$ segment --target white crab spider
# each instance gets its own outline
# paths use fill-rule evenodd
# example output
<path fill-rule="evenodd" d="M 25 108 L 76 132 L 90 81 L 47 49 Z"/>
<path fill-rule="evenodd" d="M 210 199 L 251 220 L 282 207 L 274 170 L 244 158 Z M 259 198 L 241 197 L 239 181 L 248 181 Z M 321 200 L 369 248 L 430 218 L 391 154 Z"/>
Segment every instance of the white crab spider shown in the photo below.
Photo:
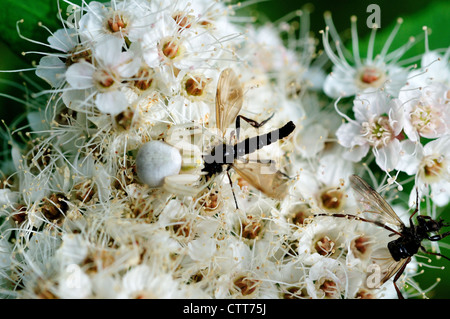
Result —
<path fill-rule="evenodd" d="M 180 195 L 189 196 L 195 196 L 203 190 L 209 185 L 206 183 L 200 186 L 198 185 L 201 175 L 197 174 L 179 174 L 177 175 L 173 175 L 165 177 L 163 187 L 166 191 Z"/>
<path fill-rule="evenodd" d="M 202 153 L 201 149 L 205 144 L 205 136 L 206 140 L 210 139 L 210 132 L 206 129 L 206 135 L 204 129 L 191 123 L 186 123 L 181 125 L 173 126 L 168 130 L 167 135 L 166 142 L 179 150 L 182 158 L 182 164 L 180 174 L 173 175 L 165 177 L 163 187 L 166 191 L 180 195 L 189 196 L 195 196 L 206 188 L 208 184 L 199 185 L 201 178 L 205 174 L 202 170 L 203 166 Z"/>
<path fill-rule="evenodd" d="M 180 152 L 175 148 L 168 144 L 157 140 L 146 142 L 139 150 L 136 159 L 137 174 L 141 181 L 151 187 L 158 187 L 162 186 L 165 177 L 179 173 L 181 169 L 182 159 Z"/>

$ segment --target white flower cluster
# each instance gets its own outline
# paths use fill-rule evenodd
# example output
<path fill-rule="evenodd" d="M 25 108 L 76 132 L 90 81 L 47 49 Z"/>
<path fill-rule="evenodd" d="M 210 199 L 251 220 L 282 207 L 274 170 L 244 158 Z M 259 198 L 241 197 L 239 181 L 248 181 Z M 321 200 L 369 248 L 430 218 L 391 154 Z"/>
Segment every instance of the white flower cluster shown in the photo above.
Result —
<path fill-rule="evenodd" d="M 348 121 L 341 125 L 336 132 L 339 143 L 347 149 L 343 157 L 359 163 L 371 150 L 379 168 L 389 174 L 395 171 L 415 176 L 415 184 L 418 188 L 420 197 L 427 196 L 431 197 L 437 206 L 446 206 L 450 200 L 450 164 L 448 160 L 450 153 L 450 109 L 447 105 L 450 101 L 450 66 L 449 62 L 450 48 L 442 54 L 437 51 L 430 51 L 426 42 L 425 52 L 420 60 L 420 67 L 402 67 L 399 61 L 404 53 L 413 44 L 414 38 L 394 52 L 388 53 L 388 49 L 403 20 L 399 19 L 397 25 L 380 53 L 374 57 L 373 46 L 376 29 L 372 33 L 367 54 L 367 58 L 363 59 L 356 53 L 353 59 L 354 66 L 350 64 L 343 55 L 338 56 L 332 52 L 328 39 L 329 28 L 323 33 L 324 45 L 327 52 L 334 64 L 333 71 L 325 80 L 324 91 L 330 96 L 336 98 L 354 96 L 352 109 L 353 119 L 337 110 Z M 352 31 L 354 47 L 358 46 L 356 27 L 356 18 L 352 17 Z M 414 189 L 411 194 L 410 205 L 416 200 L 416 193 Z M 428 29 L 424 27 L 426 40 L 428 36 Z M 340 43 L 338 37 L 335 42 Z"/>
<path fill-rule="evenodd" d="M 392 260 L 386 244 L 393 239 L 385 228 L 355 220 L 314 215 L 321 213 L 356 213 L 359 209 L 348 185 L 348 177 L 355 173 L 383 181 L 378 186 L 404 183 L 397 178 L 401 172 L 414 176 L 421 197 L 427 197 L 430 215 L 435 218 L 436 206 L 445 206 L 450 200 L 449 88 L 450 82 L 449 49 L 444 53 L 426 49 L 419 69 L 403 68 L 398 62 L 409 44 L 389 54 L 389 43 L 376 58 L 370 51 L 367 60 L 355 55 L 353 65 L 345 59 L 340 43 L 333 51 L 327 36 L 338 37 L 329 16 L 323 38 L 326 55 L 316 55 L 316 40 L 309 35 L 307 11 L 296 12 L 292 21 L 256 26 L 251 19 L 234 14 L 242 6 L 207 0 L 113 0 L 109 3 L 91 2 L 72 7 L 61 28 L 49 36 L 46 46 L 54 50 L 41 58 L 35 73 L 53 87 L 38 93 L 27 116 L 31 130 L 23 136 L 27 143 L 12 142 L 11 168 L 2 181 L 0 192 L 1 215 L 0 262 L 1 296 L 19 298 L 391 298 L 397 296 L 392 282 L 379 287 L 371 282 L 373 258 Z M 289 179 L 287 194 L 277 200 L 257 190 L 235 170 L 206 177 L 202 155 L 224 137 L 215 133 L 219 76 L 226 69 L 233 69 L 243 89 L 243 105 L 239 114 L 257 122 L 268 121 L 257 130 L 242 120 L 240 124 L 255 135 L 277 129 L 292 119 L 297 128 L 288 137 L 260 149 L 258 159 L 272 159 Z M 426 293 L 410 277 L 418 271 L 414 260 L 404 272 L 416 294 Z M 326 56 L 335 64 L 332 73 L 327 76 L 321 67 Z M 345 97 L 354 97 L 353 108 L 344 113 L 342 104 Z M 384 193 L 391 200 L 402 196 L 402 188 Z M 406 213 L 409 204 L 404 202 L 395 211 Z M 225 139 L 236 139 L 232 132 Z"/>

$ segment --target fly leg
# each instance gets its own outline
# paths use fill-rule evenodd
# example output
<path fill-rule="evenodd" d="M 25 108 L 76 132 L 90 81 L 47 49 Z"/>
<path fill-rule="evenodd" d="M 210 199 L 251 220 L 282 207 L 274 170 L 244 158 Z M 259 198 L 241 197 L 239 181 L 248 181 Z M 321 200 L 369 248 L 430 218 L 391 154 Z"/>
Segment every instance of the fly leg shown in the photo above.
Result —
<path fill-rule="evenodd" d="M 397 293 L 398 298 L 400 299 L 404 299 L 404 298 L 401 292 L 396 283 L 397 281 L 403 273 L 407 265 L 411 260 L 411 257 L 408 257 L 408 258 L 405 263 L 404 263 L 400 269 L 396 274 L 393 281 L 394 286 Z"/>
<path fill-rule="evenodd" d="M 231 168 L 231 164 L 226 170 L 227 177 L 228 177 L 232 192 L 235 203 L 236 209 L 239 209 L 235 193 L 234 194 L 233 184 L 230 176 L 229 171 Z"/>
<path fill-rule="evenodd" d="M 434 252 L 430 252 L 426 250 L 423 246 L 420 246 L 421 250 L 425 253 L 431 255 L 437 256 L 438 257 L 442 257 L 450 261 L 450 258 L 443 255 L 439 253 Z"/>
<path fill-rule="evenodd" d="M 416 206 L 415 210 L 412 215 L 411 215 L 409 219 L 410 226 L 411 228 L 413 224 L 412 219 L 415 214 L 419 211 L 419 203 L 420 201 L 418 192 L 418 188 L 416 186 Z"/>
<path fill-rule="evenodd" d="M 434 235 L 432 236 L 428 236 L 427 239 L 431 241 L 438 241 L 450 235 L 450 232 L 446 232 L 446 233 Z"/>

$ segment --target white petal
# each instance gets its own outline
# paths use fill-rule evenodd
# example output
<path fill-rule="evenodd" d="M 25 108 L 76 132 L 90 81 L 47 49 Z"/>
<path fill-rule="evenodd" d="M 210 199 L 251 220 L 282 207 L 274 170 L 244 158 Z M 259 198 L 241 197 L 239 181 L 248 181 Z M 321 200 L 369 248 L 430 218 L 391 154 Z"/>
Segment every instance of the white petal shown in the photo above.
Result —
<path fill-rule="evenodd" d="M 353 172 L 353 163 L 350 161 L 344 160 L 341 153 L 343 150 L 343 148 L 341 152 L 338 151 L 331 153 L 326 154 L 321 157 L 320 162 L 318 179 L 326 185 L 333 185 L 338 186 L 341 180 L 342 179 L 346 180 Z"/>
<path fill-rule="evenodd" d="M 343 96 L 343 97 L 354 95 L 357 91 L 357 89 L 353 82 L 353 77 L 347 75 L 342 72 L 333 70 L 333 73 L 329 74 L 325 79 L 323 90 L 329 97 L 336 98 Z"/>
<path fill-rule="evenodd" d="M 404 124 L 404 109 L 402 104 L 400 100 L 396 99 L 393 99 L 388 105 L 390 106 L 389 115 L 389 119 L 392 127 L 394 131 L 394 135 L 397 136 L 400 134 L 403 128 Z"/>
<path fill-rule="evenodd" d="M 367 144 L 363 144 L 365 145 L 356 145 L 349 149 L 344 153 L 343 152 L 343 157 L 349 161 L 358 162 L 367 154 L 370 148 L 371 147 Z"/>
<path fill-rule="evenodd" d="M 414 142 L 420 141 L 419 140 L 419 135 L 417 131 L 412 125 L 408 118 L 404 122 L 404 132 L 409 139 Z M 405 116 L 408 117 L 408 115 Z"/>
<path fill-rule="evenodd" d="M 340 144 L 345 147 L 352 147 L 356 145 L 361 145 L 366 144 L 366 143 L 365 139 L 361 136 L 361 127 L 358 125 L 354 123 L 343 123 L 338 129 L 336 132 L 336 137 L 337 137 Z"/>
<path fill-rule="evenodd" d="M 118 72 L 121 77 L 131 77 L 137 73 L 141 65 L 141 60 L 139 57 L 135 57 L 133 53 L 129 52 L 123 52 L 125 53 L 121 53 L 119 57 L 115 63 L 116 63 Z"/>
<path fill-rule="evenodd" d="M 73 29 L 66 28 L 64 29 L 60 29 L 53 33 L 53 35 L 48 38 L 48 41 L 52 48 L 64 52 L 68 52 L 72 50 L 77 44 L 77 34 L 75 30 Z"/>
<path fill-rule="evenodd" d="M 193 260 L 198 261 L 203 261 L 207 262 L 213 255 L 216 250 L 216 241 L 212 238 L 208 238 L 204 236 L 189 242 L 188 247 L 188 251 L 189 255 Z"/>
<path fill-rule="evenodd" d="M 296 134 L 295 143 L 296 148 L 304 157 L 309 158 L 313 157 L 324 148 L 325 140 L 328 135 L 328 130 L 319 124 L 315 124 L 307 127 L 303 130 L 298 131 L 298 134 Z"/>
<path fill-rule="evenodd" d="M 60 86 L 64 81 L 65 77 L 66 67 L 65 63 L 55 56 L 43 56 L 40 60 L 36 70 L 36 75 L 45 80 L 51 85 L 56 88 Z"/>
<path fill-rule="evenodd" d="M 383 147 L 374 151 L 377 165 L 382 169 L 386 171 L 389 171 L 395 168 L 400 158 L 401 146 L 399 140 L 395 139 L 390 142 L 390 143 Z"/>
<path fill-rule="evenodd" d="M 154 68 L 159 66 L 161 62 L 161 58 L 159 55 L 157 47 L 156 46 L 154 47 L 145 49 L 143 53 L 143 57 L 146 63 L 149 67 Z"/>
<path fill-rule="evenodd" d="M 417 173 L 421 158 L 422 158 L 422 144 L 417 144 L 413 141 L 409 140 L 405 140 L 400 142 L 401 146 L 400 158 L 396 167 L 396 169 L 405 172 L 409 175 L 412 175 Z"/>
<path fill-rule="evenodd" d="M 447 205 L 450 201 L 450 182 L 444 181 L 442 181 L 442 182 L 430 184 L 432 197 L 431 197 L 433 201 L 436 205 L 441 207 Z"/>
<path fill-rule="evenodd" d="M 442 154 L 450 158 L 450 136 L 446 134 L 446 136 L 441 137 L 428 143 L 424 146 L 424 154 L 425 156 L 438 154 Z"/>
<path fill-rule="evenodd" d="M 388 68 L 387 71 L 389 77 L 389 81 L 387 82 L 385 86 L 385 90 L 386 92 L 394 97 L 398 96 L 401 88 L 405 85 L 408 77 L 409 70 L 405 68 L 400 67 L 391 64 Z"/>
<path fill-rule="evenodd" d="M 115 115 L 123 111 L 127 108 L 128 102 L 125 96 L 122 92 L 118 91 L 111 91 L 113 92 L 100 93 L 96 94 L 95 103 L 98 109 L 103 113 Z"/>
<path fill-rule="evenodd" d="M 108 36 L 96 45 L 94 49 L 95 55 L 98 59 L 100 59 L 105 66 L 116 66 L 120 60 L 120 56 L 122 52 L 122 47 L 124 42 L 122 38 L 120 38 L 113 36 Z"/>
<path fill-rule="evenodd" d="M 16 192 L 12 192 L 10 189 L 4 188 L 6 189 L 0 189 L 0 204 L 1 206 L 12 205 L 16 203 L 18 201 L 19 197 L 17 193 Z"/>
<path fill-rule="evenodd" d="M 93 76 L 95 69 L 93 65 L 89 63 L 84 61 L 79 62 L 74 64 L 69 67 L 66 73 L 66 79 L 69 84 L 76 89 L 86 89 L 91 87 L 94 85 L 93 80 Z"/>
<path fill-rule="evenodd" d="M 88 8 L 88 12 L 84 14 L 79 21 L 80 31 L 80 37 L 85 41 L 96 40 L 100 36 L 104 34 L 103 27 L 103 20 L 107 12 L 105 5 L 101 3 L 96 1 L 92 1 L 87 6 Z"/>

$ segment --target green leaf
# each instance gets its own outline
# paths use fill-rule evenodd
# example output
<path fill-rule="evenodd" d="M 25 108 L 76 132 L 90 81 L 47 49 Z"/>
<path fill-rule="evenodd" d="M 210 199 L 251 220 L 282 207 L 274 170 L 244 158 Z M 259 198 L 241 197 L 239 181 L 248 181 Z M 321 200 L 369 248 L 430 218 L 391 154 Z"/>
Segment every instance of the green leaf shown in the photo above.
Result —
<path fill-rule="evenodd" d="M 426 26 L 429 31 L 429 46 L 430 50 L 446 48 L 450 46 L 450 29 L 448 26 L 450 19 L 450 2 L 444 1 L 437 1 L 431 3 L 422 10 L 410 15 L 402 17 L 403 22 L 391 46 L 389 53 L 406 43 L 411 37 L 415 37 L 419 41 L 403 55 L 401 60 L 420 56 L 425 52 L 424 35 L 423 27 Z M 374 49 L 375 54 L 379 53 L 392 31 L 396 23 L 395 21 L 386 27 L 383 27 L 377 31 Z M 362 56 L 366 56 L 369 39 L 369 34 L 360 41 L 360 48 Z M 383 15 L 383 9 L 381 6 L 381 15 Z M 347 45 L 350 49 L 351 44 Z"/>
<path fill-rule="evenodd" d="M 1 0 L 3 7 L 8 9 L 0 10 L 0 21 L 2 21 L 3 27 L 2 32 L 0 32 L 0 41 L 6 44 L 14 54 L 21 56 L 22 52 L 31 51 L 41 51 L 46 52 L 51 51 L 46 47 L 27 40 L 20 37 L 17 30 L 18 23 L 21 35 L 31 40 L 43 43 L 47 43 L 47 38 L 52 34 L 41 26 L 43 26 L 53 32 L 62 27 L 61 17 L 67 19 L 67 8 L 70 5 L 62 0 Z M 39 60 L 40 56 L 33 54 L 22 57 L 28 63 Z M 82 0 L 75 0 L 71 3 L 81 6 Z M 100 2 L 107 2 L 104 0 L 97 0 Z M 20 23 L 16 22 L 24 21 Z"/>
<path fill-rule="evenodd" d="M 19 23 L 20 33 L 27 38 L 46 43 L 49 33 L 37 24 L 40 22 L 51 30 L 55 30 L 62 26 L 58 18 L 58 11 L 57 0 L 40 0 L 36 1 L 24 0 L 2 0 L 4 10 L 0 10 L 0 20 L 3 24 L 3 30 L 0 34 L 0 40 L 7 44 L 15 54 L 20 54 L 25 51 L 33 50 L 45 50 L 46 48 L 30 42 L 19 37 L 16 26 L 18 21 L 23 20 L 23 23 Z"/>

